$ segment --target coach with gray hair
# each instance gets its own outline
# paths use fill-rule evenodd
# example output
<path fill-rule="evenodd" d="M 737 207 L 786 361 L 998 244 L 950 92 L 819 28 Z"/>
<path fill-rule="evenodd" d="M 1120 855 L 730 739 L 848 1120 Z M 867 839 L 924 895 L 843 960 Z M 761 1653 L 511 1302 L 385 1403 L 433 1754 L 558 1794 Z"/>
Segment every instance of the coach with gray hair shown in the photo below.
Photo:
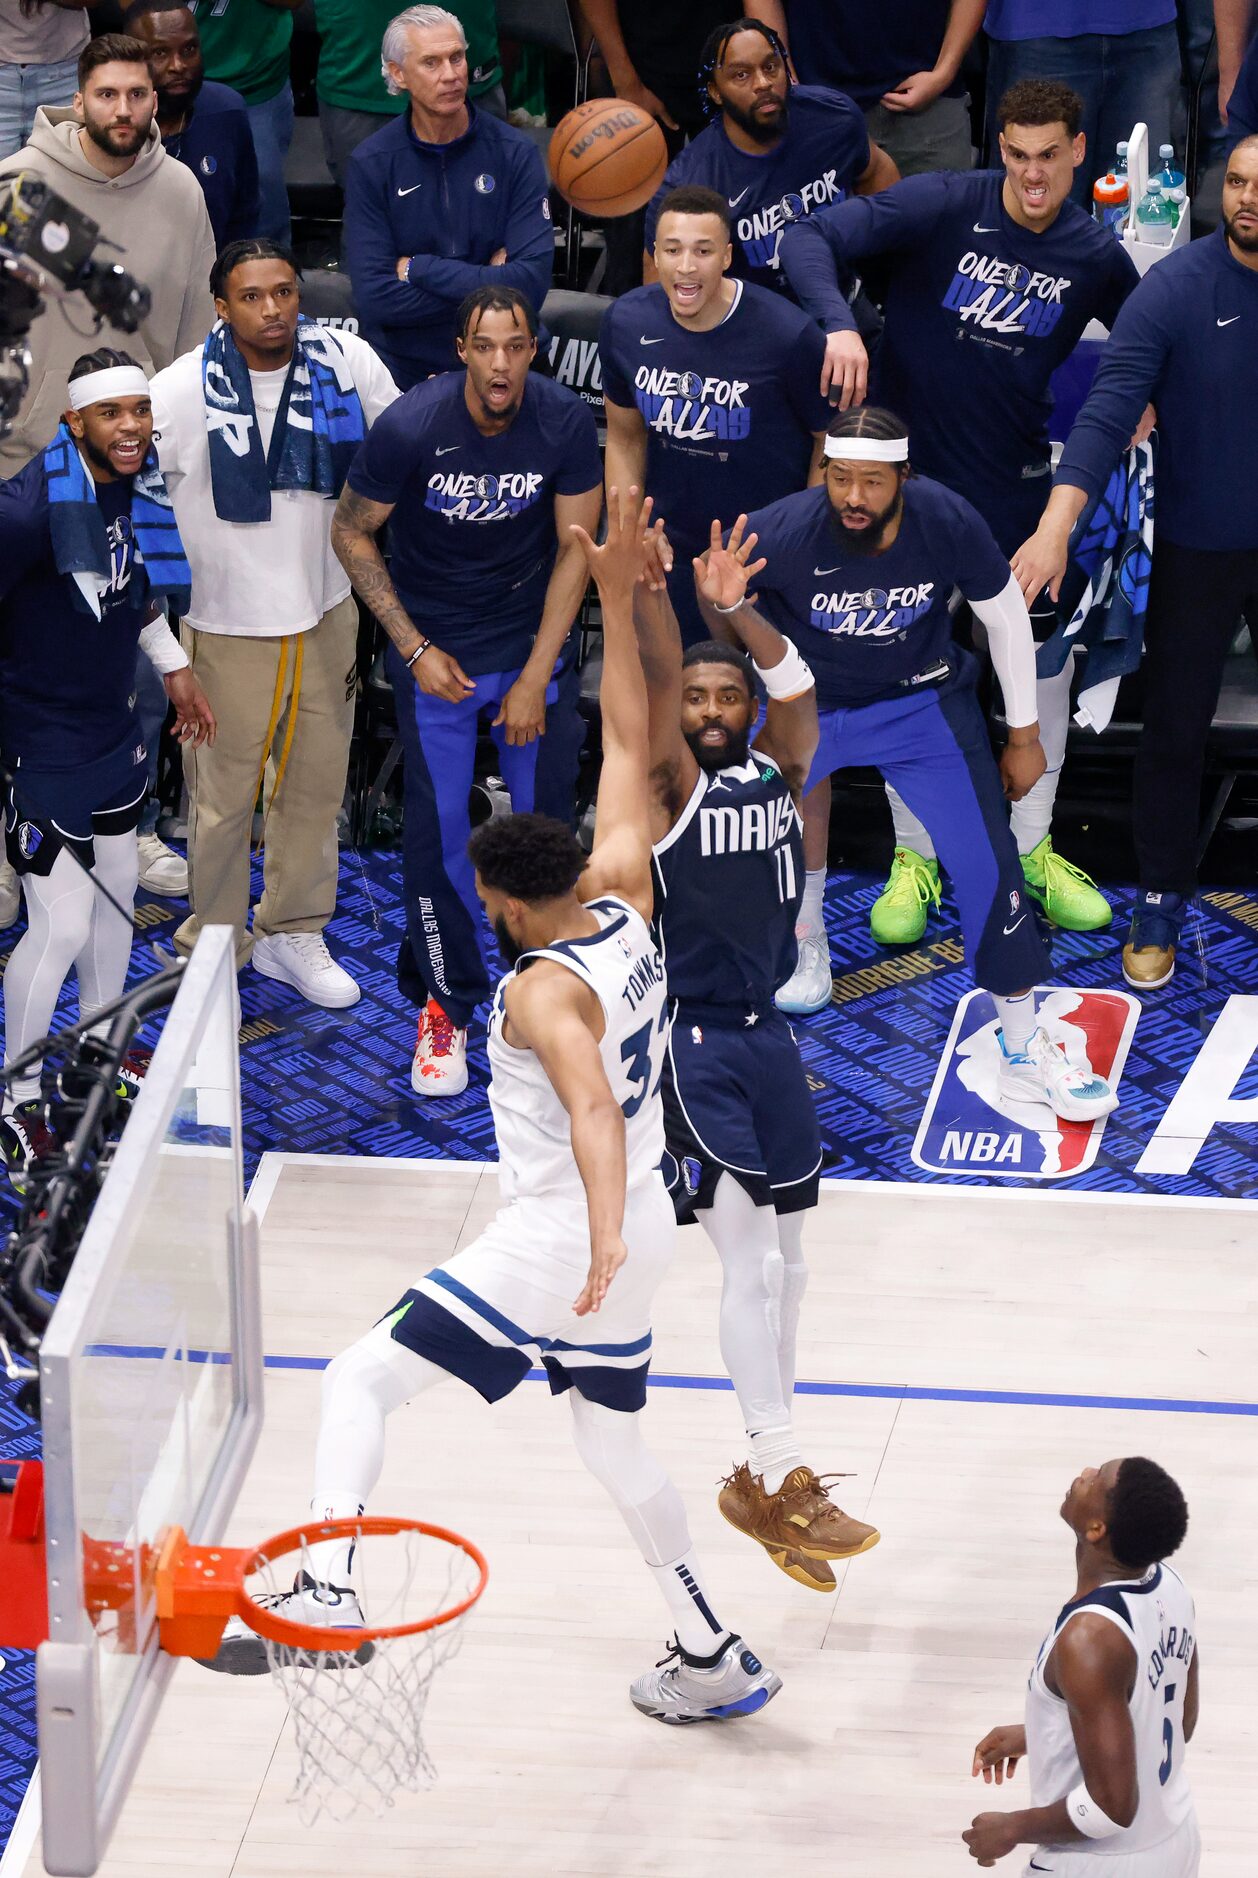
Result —
<path fill-rule="evenodd" d="M 407 8 L 391 21 L 383 37 L 382 66 L 390 90 L 410 99 L 410 109 L 358 147 L 349 162 L 346 179 L 345 253 L 364 335 L 383 357 L 401 389 L 456 365 L 456 309 L 467 295 L 488 286 L 516 289 L 539 307 L 552 280 L 554 241 L 542 158 L 524 134 L 492 117 L 468 100 L 467 39 L 459 19 L 441 7 L 423 5 Z"/>

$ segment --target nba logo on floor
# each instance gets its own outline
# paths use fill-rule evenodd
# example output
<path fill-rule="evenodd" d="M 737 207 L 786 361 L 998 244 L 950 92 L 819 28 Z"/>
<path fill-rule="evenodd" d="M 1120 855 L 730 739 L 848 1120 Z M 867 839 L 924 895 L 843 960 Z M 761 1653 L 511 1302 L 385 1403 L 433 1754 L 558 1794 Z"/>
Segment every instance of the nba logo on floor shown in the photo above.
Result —
<path fill-rule="evenodd" d="M 1085 1172 L 1096 1160 L 1106 1118 L 1088 1122 L 1062 1121 L 1043 1105 L 1001 1102 L 997 1093 L 999 1050 L 995 1010 L 989 994 L 974 989 L 959 1002 L 913 1147 L 912 1158 L 919 1167 L 936 1174 L 977 1174 L 988 1177 L 1060 1178 Z M 1140 1009 L 1139 1001 L 1126 992 L 1060 989 L 1037 992 L 1037 1016 L 1051 1036 L 1064 1044 L 1071 1062 L 1090 1067 L 1117 1089 Z"/>

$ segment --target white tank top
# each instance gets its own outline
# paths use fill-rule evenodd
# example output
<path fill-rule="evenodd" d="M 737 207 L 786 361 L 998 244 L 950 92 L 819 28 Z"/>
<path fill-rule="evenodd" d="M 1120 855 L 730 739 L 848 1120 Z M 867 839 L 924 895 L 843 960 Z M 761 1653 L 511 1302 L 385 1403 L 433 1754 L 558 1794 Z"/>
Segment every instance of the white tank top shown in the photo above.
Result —
<path fill-rule="evenodd" d="M 533 1051 L 510 1046 L 502 1039 L 504 993 L 513 979 L 538 959 L 551 959 L 571 970 L 597 994 L 606 1020 L 599 1050 L 608 1081 L 626 1119 L 627 1187 L 632 1188 L 652 1176 L 664 1153 L 663 1114 L 659 1091 L 669 1023 L 663 962 L 644 920 L 629 904 L 607 895 L 586 906 L 599 922 L 599 931 L 525 954 L 497 988 L 488 1030 L 489 1094 L 500 1158 L 499 1188 L 504 1200 L 546 1194 L 581 1200 L 585 1194 L 572 1152 L 569 1117 Z"/>
<path fill-rule="evenodd" d="M 1072 1791 L 1083 1779 L 1066 1703 L 1046 1686 L 1043 1670 L 1056 1639 L 1074 1617 L 1086 1611 L 1112 1621 L 1133 1645 L 1137 1656 L 1134 1685 L 1129 1704 L 1135 1740 L 1139 1797 L 1135 1819 L 1129 1827 L 1086 1845 L 1090 1857 L 1123 1856 L 1155 1846 L 1176 1831 L 1194 1810 L 1184 1767 L 1183 1711 L 1189 1670 L 1195 1646 L 1195 1615 L 1192 1597 L 1175 1571 L 1165 1563 L 1153 1566 L 1141 1579 L 1108 1584 L 1065 1606 L 1041 1648 L 1028 1685 L 1025 1720 L 1032 1807 L 1050 1805 Z"/>

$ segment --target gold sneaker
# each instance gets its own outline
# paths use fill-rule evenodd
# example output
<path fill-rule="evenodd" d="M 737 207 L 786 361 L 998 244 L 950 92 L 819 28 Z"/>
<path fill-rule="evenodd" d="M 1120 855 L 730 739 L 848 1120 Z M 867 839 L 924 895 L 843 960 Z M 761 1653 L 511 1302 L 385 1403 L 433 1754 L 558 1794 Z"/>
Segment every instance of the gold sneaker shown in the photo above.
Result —
<path fill-rule="evenodd" d="M 1124 980 L 1134 988 L 1148 990 L 1161 988 L 1169 982 L 1175 970 L 1176 947 L 1172 942 L 1164 945 L 1148 944 L 1137 946 L 1130 942 L 1123 946 L 1122 968 Z"/>
<path fill-rule="evenodd" d="M 812 1558 L 793 1547 L 772 1545 L 760 1539 L 754 1529 L 754 1521 L 761 1507 L 767 1503 L 762 1484 L 762 1477 L 752 1475 L 748 1464 L 744 1462 L 723 1482 L 717 1503 L 724 1518 L 738 1530 L 761 1543 L 775 1565 L 794 1581 L 823 1594 L 835 1591 L 836 1583 L 834 1573 L 824 1559 Z"/>

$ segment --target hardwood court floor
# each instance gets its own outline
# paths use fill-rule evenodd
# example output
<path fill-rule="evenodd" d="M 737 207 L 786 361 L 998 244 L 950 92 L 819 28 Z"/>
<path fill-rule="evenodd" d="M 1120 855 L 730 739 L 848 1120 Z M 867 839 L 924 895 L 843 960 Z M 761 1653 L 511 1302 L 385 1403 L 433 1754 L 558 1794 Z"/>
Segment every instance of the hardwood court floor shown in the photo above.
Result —
<path fill-rule="evenodd" d="M 1189 1756 L 1211 1878 L 1251 1878 L 1258 1827 L 1254 1546 L 1258 1417 L 1186 1408 L 1254 1401 L 1254 1209 L 1242 1205 L 853 1184 L 828 1188 L 807 1237 L 813 1272 L 801 1333 L 801 1378 L 868 1386 L 886 1393 L 802 1393 L 797 1407 L 806 1453 L 819 1470 L 851 1470 L 841 1502 L 882 1527 L 883 1544 L 843 1569 L 836 1598 L 798 1588 L 718 1518 L 713 1488 L 740 1449 L 733 1394 L 667 1380 L 718 1377 L 716 1260 L 698 1229 L 687 1229 L 659 1301 L 649 1436 L 682 1488 L 717 1611 L 782 1672 L 786 1688 L 762 1717 L 726 1727 L 666 1730 L 631 1709 L 625 1685 L 659 1655 L 665 1615 L 616 1514 L 575 1460 L 566 1406 L 535 1381 L 492 1410 L 454 1382 L 396 1415 L 376 1509 L 425 1517 L 467 1531 L 490 1555 L 491 1585 L 432 1698 L 427 1736 L 442 1777 L 430 1793 L 403 1797 L 387 1818 L 305 1830 L 286 1801 L 294 1767 L 283 1705 L 268 1681 L 232 1681 L 180 1666 L 102 1872 L 106 1878 L 344 1878 L 737 1878 L 822 1865 L 862 1878 L 975 1872 L 958 1835 L 978 1809 L 1027 1803 L 1024 1775 L 1003 1795 L 969 1780 L 972 1745 L 990 1725 L 1020 1718 L 1027 1672 L 1047 1623 L 1073 1590 L 1072 1547 L 1056 1509 L 1078 1467 L 1121 1453 L 1149 1452 L 1178 1476 L 1190 1500 L 1193 1528 L 1178 1560 L 1196 1596 L 1202 1649 L 1202 1722 Z M 385 1310 L 419 1272 L 473 1237 L 495 1206 L 495 1173 L 468 1165 L 266 1156 L 253 1197 L 263 1217 L 266 1351 L 273 1357 L 329 1357 Z M 317 1371 L 270 1367 L 265 1433 L 229 1538 L 244 1543 L 304 1515 L 320 1385 Z M 1168 1403 L 1142 1409 L 1098 1396 Z"/>

